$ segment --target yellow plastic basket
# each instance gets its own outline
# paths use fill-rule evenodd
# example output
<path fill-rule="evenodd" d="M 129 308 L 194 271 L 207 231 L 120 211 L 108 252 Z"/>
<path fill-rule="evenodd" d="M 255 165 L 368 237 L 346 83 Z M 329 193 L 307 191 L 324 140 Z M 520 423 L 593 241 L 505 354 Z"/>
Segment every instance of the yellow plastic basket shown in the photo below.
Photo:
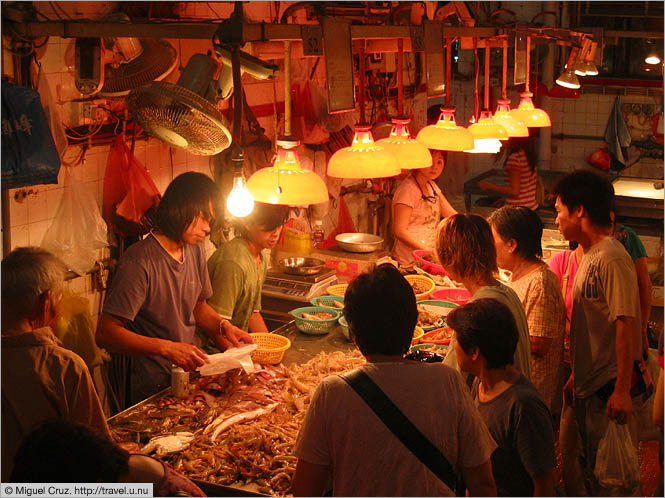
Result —
<path fill-rule="evenodd" d="M 327 286 L 326 292 L 331 295 L 335 296 L 344 297 L 346 291 L 348 287 L 348 284 L 336 284 L 328 287 Z"/>
<path fill-rule="evenodd" d="M 428 298 L 431 293 L 435 288 L 435 282 L 431 279 L 425 276 L 419 275 L 406 275 L 405 278 L 412 286 L 416 282 L 427 286 L 427 290 L 420 293 L 416 293 L 415 296 L 417 301 L 424 300 Z"/>
<path fill-rule="evenodd" d="M 291 342 L 288 338 L 277 334 L 267 333 L 251 333 L 250 335 L 256 340 L 257 348 L 252 355 L 253 361 L 260 363 L 277 364 L 282 361 L 285 351 L 290 348 Z"/>
<path fill-rule="evenodd" d="M 414 330 L 414 332 L 411 343 L 412 345 L 417 344 L 424 334 L 424 330 L 420 326 L 416 326 Z"/>

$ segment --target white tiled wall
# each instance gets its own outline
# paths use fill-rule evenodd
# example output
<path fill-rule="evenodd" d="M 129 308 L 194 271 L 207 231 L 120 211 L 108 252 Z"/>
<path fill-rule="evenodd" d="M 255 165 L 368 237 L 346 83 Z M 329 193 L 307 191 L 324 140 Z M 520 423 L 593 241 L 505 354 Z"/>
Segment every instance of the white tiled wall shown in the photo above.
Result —
<path fill-rule="evenodd" d="M 607 146 L 604 140 L 606 126 L 617 95 L 582 94 L 579 99 L 563 99 L 551 98 L 549 112 L 552 122 L 552 134 L 576 135 L 595 138 L 563 139 L 552 139 L 552 169 L 568 171 L 581 167 L 589 167 L 585 160 L 589 155 L 599 149 Z M 649 158 L 642 158 L 639 162 L 625 170 L 622 174 L 629 176 L 652 178 L 663 178 L 663 162 Z M 619 97 L 622 110 L 625 104 L 648 104 L 660 106 L 662 100 L 652 96 L 627 95 Z M 623 115 L 629 125 L 629 129 L 634 140 L 644 140 L 643 128 L 629 113 Z"/>

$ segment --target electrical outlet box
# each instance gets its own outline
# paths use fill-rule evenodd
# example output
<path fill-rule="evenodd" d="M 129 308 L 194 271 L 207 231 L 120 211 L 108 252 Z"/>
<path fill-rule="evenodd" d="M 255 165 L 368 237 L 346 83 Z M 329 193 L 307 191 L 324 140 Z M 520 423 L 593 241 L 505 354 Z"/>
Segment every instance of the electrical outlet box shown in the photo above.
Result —
<path fill-rule="evenodd" d="M 97 106 L 93 104 L 86 102 L 82 104 L 82 118 L 85 120 L 95 120 L 96 116 Z"/>

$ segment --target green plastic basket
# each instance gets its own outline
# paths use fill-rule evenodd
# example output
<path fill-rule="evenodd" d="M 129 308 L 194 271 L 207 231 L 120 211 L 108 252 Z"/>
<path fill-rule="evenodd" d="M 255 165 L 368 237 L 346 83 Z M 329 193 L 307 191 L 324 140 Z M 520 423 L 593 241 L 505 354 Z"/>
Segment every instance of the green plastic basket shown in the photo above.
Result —
<path fill-rule="evenodd" d="M 315 306 L 303 307 L 292 310 L 290 313 L 295 319 L 296 328 L 304 334 L 315 335 L 323 335 L 329 333 L 335 325 L 341 314 L 341 312 L 330 308 Z M 302 318 L 302 313 L 308 313 L 312 314 L 318 312 L 326 312 L 332 314 L 332 318 L 320 320 L 313 320 Z"/>
<path fill-rule="evenodd" d="M 344 298 L 339 296 L 327 295 L 322 295 L 310 299 L 310 303 L 314 306 L 329 308 L 333 309 L 341 312 L 342 308 L 337 307 L 333 304 L 336 301 L 342 304 L 344 303 Z"/>
<path fill-rule="evenodd" d="M 455 308 L 459 306 L 454 303 L 442 300 L 422 300 L 417 302 L 418 305 L 424 305 L 439 306 L 445 308 Z M 446 325 L 445 317 L 442 316 L 439 324 L 438 325 L 423 327 L 424 332 L 428 332 Z"/>

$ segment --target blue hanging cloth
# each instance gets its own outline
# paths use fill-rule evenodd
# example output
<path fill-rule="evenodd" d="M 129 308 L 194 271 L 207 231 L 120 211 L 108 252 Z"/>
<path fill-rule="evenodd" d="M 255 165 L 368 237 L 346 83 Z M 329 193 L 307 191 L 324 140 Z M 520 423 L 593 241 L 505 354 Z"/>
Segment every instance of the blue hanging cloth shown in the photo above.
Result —
<path fill-rule="evenodd" d="M 605 132 L 605 140 L 608 145 L 608 150 L 612 158 L 610 166 L 612 170 L 620 170 L 626 167 L 627 149 L 631 144 L 631 136 L 620 108 L 619 97 L 616 97 L 608 121 Z"/>
<path fill-rule="evenodd" d="M 2 189 L 15 188 L 40 184 L 57 184 L 61 161 L 41 103 L 40 94 L 33 89 L 2 82 L 1 115 L 2 136 L 1 143 L 1 169 Z"/>

